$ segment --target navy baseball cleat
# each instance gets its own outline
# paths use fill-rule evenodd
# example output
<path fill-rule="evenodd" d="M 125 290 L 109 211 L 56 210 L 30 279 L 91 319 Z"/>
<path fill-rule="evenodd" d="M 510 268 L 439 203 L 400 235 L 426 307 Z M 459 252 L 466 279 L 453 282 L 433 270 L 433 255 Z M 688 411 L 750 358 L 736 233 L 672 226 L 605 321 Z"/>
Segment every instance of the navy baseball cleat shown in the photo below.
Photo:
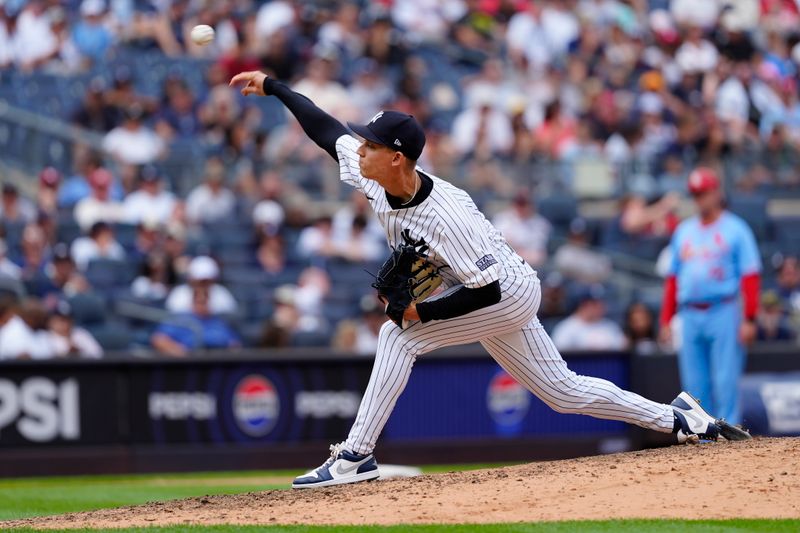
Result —
<path fill-rule="evenodd" d="M 331 456 L 319 467 L 295 479 L 291 488 L 300 489 L 322 487 L 372 480 L 379 477 L 378 465 L 373 455 L 359 455 L 344 449 L 344 443 L 330 445 Z"/>
<path fill-rule="evenodd" d="M 725 439 L 734 441 L 751 439 L 750 433 L 739 427 L 731 425 L 723 419 L 716 419 L 707 413 L 700 405 L 699 401 L 686 392 L 681 392 L 671 404 L 678 425 L 677 436 L 679 443 L 696 443 L 704 441 L 715 441 L 721 437 Z"/>

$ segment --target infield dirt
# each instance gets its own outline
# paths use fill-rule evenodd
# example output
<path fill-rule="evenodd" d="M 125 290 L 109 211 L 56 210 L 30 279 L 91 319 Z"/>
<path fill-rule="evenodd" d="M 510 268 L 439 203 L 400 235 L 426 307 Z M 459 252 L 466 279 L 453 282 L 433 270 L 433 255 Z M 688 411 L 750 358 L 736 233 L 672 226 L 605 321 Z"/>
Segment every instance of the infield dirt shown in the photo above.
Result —
<path fill-rule="evenodd" d="M 43 528 L 104 528 L 180 524 L 319 524 L 497 523 L 501 522 L 631 518 L 719 519 L 730 518 L 800 518 L 800 438 L 783 438 L 684 446 L 475 471 L 441 474 L 306 491 L 270 491 L 235 495 L 213 496 L 0 523 L 0 530 L 16 526 Z"/>

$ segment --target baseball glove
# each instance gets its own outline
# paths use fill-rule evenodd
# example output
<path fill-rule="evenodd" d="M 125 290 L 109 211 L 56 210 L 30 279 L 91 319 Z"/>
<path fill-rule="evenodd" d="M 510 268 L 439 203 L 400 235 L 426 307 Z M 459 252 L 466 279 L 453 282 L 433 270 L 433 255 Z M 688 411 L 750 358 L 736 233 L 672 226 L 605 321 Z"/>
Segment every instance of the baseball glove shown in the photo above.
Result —
<path fill-rule="evenodd" d="M 378 296 L 386 305 L 385 311 L 388 317 L 397 324 L 400 328 L 404 328 L 403 314 L 412 302 L 424 300 L 440 285 L 442 281 L 437 268 L 427 260 L 427 254 L 428 246 L 423 239 L 413 240 L 408 230 L 404 230 L 401 234 L 404 242 L 394 247 L 391 255 L 384 263 L 376 276 L 376 280 L 372 285 L 378 292 Z"/>

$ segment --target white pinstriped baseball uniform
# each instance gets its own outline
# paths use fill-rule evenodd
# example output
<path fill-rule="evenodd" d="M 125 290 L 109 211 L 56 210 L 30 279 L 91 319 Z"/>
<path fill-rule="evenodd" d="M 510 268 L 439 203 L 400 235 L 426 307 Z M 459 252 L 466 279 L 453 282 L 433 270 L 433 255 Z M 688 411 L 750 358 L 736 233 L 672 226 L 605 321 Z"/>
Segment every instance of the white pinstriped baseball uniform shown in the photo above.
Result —
<path fill-rule="evenodd" d="M 414 239 L 423 238 L 429 246 L 429 261 L 441 269 L 444 286 L 454 290 L 460 287 L 477 288 L 499 281 L 502 295 L 500 302 L 455 318 L 414 323 L 403 330 L 388 320 L 380 331 L 377 352 L 370 380 L 345 447 L 358 454 L 372 454 L 378 438 L 407 382 L 417 356 L 444 346 L 480 342 L 493 358 L 521 384 L 558 412 L 584 414 L 606 419 L 618 420 L 667 433 L 673 431 L 674 417 L 672 406 L 654 402 L 620 388 L 607 380 L 577 375 L 569 370 L 536 316 L 541 296 L 539 281 L 535 271 L 519 257 L 479 210 L 466 192 L 427 173 L 433 184 L 429 196 L 419 203 L 409 202 L 409 207 L 396 209 L 389 204 L 383 187 L 361 175 L 357 150 L 362 143 L 350 135 L 342 135 L 336 143 L 341 179 L 366 195 L 384 229 L 391 247 L 401 241 L 401 231 L 408 229 Z"/>

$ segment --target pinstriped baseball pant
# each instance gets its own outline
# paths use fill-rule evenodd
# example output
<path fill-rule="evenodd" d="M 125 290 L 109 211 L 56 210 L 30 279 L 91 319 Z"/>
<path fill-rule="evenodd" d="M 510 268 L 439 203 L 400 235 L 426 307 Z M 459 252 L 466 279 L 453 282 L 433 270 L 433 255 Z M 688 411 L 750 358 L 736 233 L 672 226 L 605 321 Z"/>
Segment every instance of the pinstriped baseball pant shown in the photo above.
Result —
<path fill-rule="evenodd" d="M 539 281 L 535 276 L 505 279 L 501 281 L 502 298 L 499 303 L 453 319 L 414 324 L 403 330 L 388 320 L 380 331 L 376 357 L 370 379 L 356 418 L 346 442 L 346 447 L 355 453 L 368 454 L 375 448 L 377 440 L 409 378 L 416 357 L 440 347 L 480 342 L 499 365 L 530 391 L 559 413 L 584 414 L 599 418 L 622 421 L 662 432 L 672 432 L 674 417 L 671 406 L 648 400 L 639 395 L 621 389 L 607 380 L 575 374 L 569 369 L 536 316 L 541 297 Z"/>

